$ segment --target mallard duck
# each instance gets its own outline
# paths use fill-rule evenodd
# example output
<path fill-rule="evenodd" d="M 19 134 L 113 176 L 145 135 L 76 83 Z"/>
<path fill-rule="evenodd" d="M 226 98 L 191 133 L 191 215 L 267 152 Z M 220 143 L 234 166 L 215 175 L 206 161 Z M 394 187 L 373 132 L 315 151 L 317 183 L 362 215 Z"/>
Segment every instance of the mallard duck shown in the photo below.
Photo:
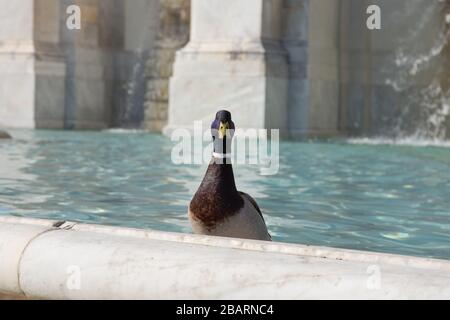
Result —
<path fill-rule="evenodd" d="M 231 237 L 264 240 L 271 240 L 261 211 L 255 200 L 248 194 L 238 191 L 236 187 L 231 161 L 231 140 L 234 134 L 235 126 L 231 118 L 231 113 L 225 110 L 217 111 L 215 119 L 212 123 L 211 128 L 214 149 L 211 161 L 203 179 L 189 206 L 188 214 L 191 225 L 195 233 L 200 234 Z"/>

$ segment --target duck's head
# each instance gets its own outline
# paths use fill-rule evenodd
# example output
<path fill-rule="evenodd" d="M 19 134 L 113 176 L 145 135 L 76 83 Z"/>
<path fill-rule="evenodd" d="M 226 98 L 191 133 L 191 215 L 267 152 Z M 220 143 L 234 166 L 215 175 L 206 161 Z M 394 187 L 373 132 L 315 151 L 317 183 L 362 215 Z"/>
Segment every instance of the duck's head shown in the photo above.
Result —
<path fill-rule="evenodd" d="M 218 153 L 227 154 L 230 150 L 231 140 L 234 134 L 235 125 L 231 118 L 231 113 L 226 110 L 221 110 L 216 113 L 215 118 L 211 125 L 211 131 L 214 143 L 214 152 Z"/>

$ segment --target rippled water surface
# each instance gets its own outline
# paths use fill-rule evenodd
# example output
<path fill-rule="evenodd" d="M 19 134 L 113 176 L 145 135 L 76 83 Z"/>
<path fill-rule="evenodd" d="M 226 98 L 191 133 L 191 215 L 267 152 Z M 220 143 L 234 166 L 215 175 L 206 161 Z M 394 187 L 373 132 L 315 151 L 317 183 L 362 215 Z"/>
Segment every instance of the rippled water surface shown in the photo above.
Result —
<path fill-rule="evenodd" d="M 257 166 L 235 166 L 235 177 L 238 188 L 253 195 L 261 207 L 274 240 L 280 241 L 387 252 L 450 259 L 450 148 L 436 147 L 419 147 L 338 142 L 332 143 L 282 142 L 280 148 L 280 170 L 276 176 L 261 176 Z M 12 131 L 13 141 L 0 141 L 0 214 L 59 219 L 181 232 L 191 232 L 186 215 L 188 203 L 203 177 L 207 165 L 173 165 L 170 159 L 173 143 L 163 136 L 142 133 L 43 131 Z"/>

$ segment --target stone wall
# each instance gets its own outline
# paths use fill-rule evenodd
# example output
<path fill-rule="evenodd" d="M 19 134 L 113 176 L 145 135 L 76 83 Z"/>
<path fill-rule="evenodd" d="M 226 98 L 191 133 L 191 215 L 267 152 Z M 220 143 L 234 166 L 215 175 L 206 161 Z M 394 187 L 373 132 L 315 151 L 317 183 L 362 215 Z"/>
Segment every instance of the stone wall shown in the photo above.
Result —
<path fill-rule="evenodd" d="M 241 126 L 287 129 L 289 135 L 295 138 L 346 135 L 369 136 L 400 136 L 411 135 L 421 138 L 444 138 L 450 136 L 450 92 L 448 88 L 448 61 L 449 34 L 444 15 L 450 14 L 448 1 L 413 0 L 375 0 L 371 1 L 351 0 L 283 0 L 281 13 L 268 10 L 260 12 L 257 5 L 265 1 L 246 2 L 234 12 L 239 4 L 232 2 L 223 5 L 214 1 L 194 0 L 191 39 L 189 45 L 178 52 L 171 84 L 168 132 L 172 127 L 187 126 L 194 121 L 209 118 L 221 105 L 236 111 Z M 281 42 L 281 46 L 287 53 L 288 82 L 287 107 L 280 87 L 272 86 L 270 71 L 270 58 L 262 61 L 261 68 L 267 70 L 264 76 L 251 85 L 247 82 L 239 82 L 247 76 L 254 75 L 249 56 L 255 52 L 242 44 L 252 42 L 252 23 L 262 15 L 262 29 L 274 31 L 280 27 L 270 21 L 281 20 L 281 36 L 273 38 L 270 45 L 265 39 L 263 30 L 256 42 L 263 44 L 266 57 L 272 57 L 271 48 Z M 381 8 L 381 30 L 370 30 L 366 27 L 367 9 L 373 3 Z M 215 66 L 213 61 L 222 53 L 232 56 L 235 50 L 240 63 L 224 58 Z M 272 99 L 260 99 L 262 90 L 258 90 L 258 83 L 267 85 L 265 93 L 278 92 Z M 233 72 L 232 78 L 224 71 L 227 65 Z M 263 119 L 279 119 L 270 124 Z M 287 116 L 286 124 L 279 115 Z M 203 13 L 205 7 L 209 8 L 207 14 Z"/>
<path fill-rule="evenodd" d="M 101 129 L 109 127 L 141 127 L 160 130 L 167 118 L 168 81 L 175 51 L 187 42 L 189 26 L 189 0 L 135 0 L 131 1 L 115 0 L 38 0 L 22 2 L 13 2 L 1 0 L 0 22 L 0 126 L 11 127 L 80 129 Z M 66 27 L 67 7 L 74 4 L 81 8 L 81 30 L 70 30 Z"/>
<path fill-rule="evenodd" d="M 278 128 L 292 137 L 351 135 L 419 135 L 423 137 L 443 138 L 450 135 L 449 45 L 449 24 L 444 21 L 450 9 L 449 1 L 411 0 L 247 0 L 131 0 L 36 0 L 23 2 L 0 0 L 0 126 L 12 127 L 84 129 L 100 129 L 109 127 L 144 128 L 159 132 L 165 127 L 191 126 L 194 120 L 209 119 L 219 106 L 235 110 L 241 127 Z M 66 7 L 75 3 L 81 7 L 82 30 L 68 30 L 66 26 Z M 380 5 L 382 17 L 382 30 L 368 30 L 366 26 L 368 4 Z"/>
<path fill-rule="evenodd" d="M 108 30 L 112 30 L 113 22 L 102 15 L 121 1 L 115 0 L 106 2 L 97 0 L 62 1 L 56 0 L 35 0 L 20 2 L 2 1 L 0 25 L 1 30 L 0 43 L 0 126 L 11 127 L 97 129 L 109 126 L 110 103 L 107 93 L 113 91 L 108 87 L 107 74 L 111 68 L 110 55 L 117 45 L 110 45 L 113 41 L 106 41 Z M 66 26 L 66 7 L 72 4 L 78 4 L 82 11 L 81 19 L 82 25 L 81 30 L 69 30 Z M 104 21 L 110 21 L 105 26 Z"/>

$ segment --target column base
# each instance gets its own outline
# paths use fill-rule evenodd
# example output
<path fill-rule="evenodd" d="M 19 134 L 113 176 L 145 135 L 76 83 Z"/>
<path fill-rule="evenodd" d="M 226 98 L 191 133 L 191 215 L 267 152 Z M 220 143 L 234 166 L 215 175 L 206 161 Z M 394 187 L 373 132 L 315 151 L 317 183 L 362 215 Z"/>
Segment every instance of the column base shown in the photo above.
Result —
<path fill-rule="evenodd" d="M 278 129 L 283 132 L 287 132 L 287 114 L 286 110 L 287 98 L 288 77 L 285 51 L 275 42 L 266 43 L 246 42 L 239 43 L 192 43 L 177 53 L 174 69 L 174 74 L 170 80 L 169 97 L 169 123 L 162 131 L 168 134 L 173 128 L 192 127 L 194 121 L 204 121 L 209 126 L 217 111 L 221 109 L 229 110 L 232 114 L 233 120 L 238 128 L 273 129 Z"/>

